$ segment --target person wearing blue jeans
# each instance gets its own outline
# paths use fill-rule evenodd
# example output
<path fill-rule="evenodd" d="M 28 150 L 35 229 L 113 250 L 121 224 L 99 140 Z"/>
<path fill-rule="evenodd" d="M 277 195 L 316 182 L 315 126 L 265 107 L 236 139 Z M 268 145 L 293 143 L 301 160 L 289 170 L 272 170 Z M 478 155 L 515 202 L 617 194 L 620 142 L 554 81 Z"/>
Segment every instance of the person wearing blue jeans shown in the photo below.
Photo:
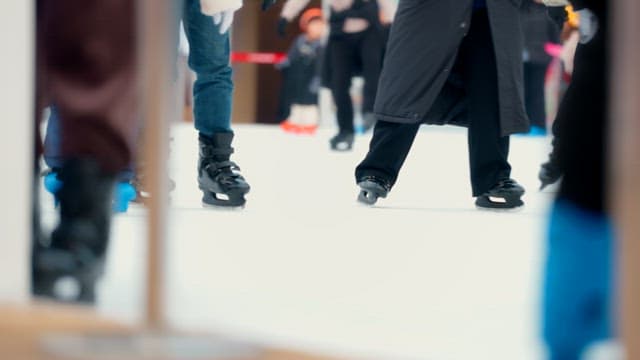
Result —
<path fill-rule="evenodd" d="M 244 201 L 241 197 L 249 190 L 249 186 L 237 172 L 237 166 L 229 160 L 233 135 L 231 128 L 231 113 L 233 88 L 232 70 L 229 64 L 230 49 L 229 32 L 230 20 L 224 23 L 216 18 L 221 18 L 223 13 L 226 19 L 232 19 L 232 15 L 224 12 L 237 7 L 233 4 L 226 5 L 227 9 L 216 9 L 212 17 L 201 12 L 208 6 L 201 6 L 200 0 L 176 1 L 176 12 L 182 16 L 185 32 L 190 45 L 189 66 L 198 75 L 193 89 L 194 99 L 195 126 L 200 135 L 200 146 L 199 183 L 205 194 L 204 202 L 213 205 L 242 205 Z M 45 179 L 45 184 L 53 194 L 60 186 L 59 181 L 54 181 L 60 163 L 64 160 L 60 153 L 59 115 L 52 105 L 45 141 L 45 161 L 52 171 Z M 229 202 L 217 201 L 216 192 L 229 195 Z M 134 180 L 132 172 L 126 172 L 123 180 L 129 182 Z"/>
<path fill-rule="evenodd" d="M 234 150 L 231 146 L 234 134 L 231 128 L 231 117 L 233 88 L 232 71 L 230 64 L 230 39 L 229 32 L 234 12 L 242 6 L 242 2 L 235 0 L 184 0 L 182 4 L 182 21 L 190 49 L 188 60 L 189 67 L 197 74 L 193 90 L 195 127 L 199 134 L 198 184 L 204 194 L 203 205 L 230 207 L 242 207 L 246 201 L 244 196 L 249 192 L 250 186 L 240 174 L 238 166 L 229 159 Z"/>
<path fill-rule="evenodd" d="M 181 15 L 185 33 L 190 46 L 188 64 L 197 76 L 193 89 L 195 128 L 199 133 L 200 155 L 198 166 L 198 178 L 199 186 L 204 194 L 203 201 L 204 205 L 239 207 L 245 204 L 245 195 L 251 188 L 239 172 L 239 167 L 229 159 L 234 150 L 231 146 L 234 134 L 231 128 L 231 115 L 233 90 L 232 69 L 230 65 L 230 41 L 229 30 L 232 24 L 234 12 L 242 7 L 242 0 L 184 0 L 176 2 L 176 13 Z M 48 148 L 51 153 L 47 160 L 55 163 L 59 136 L 56 131 L 57 118 L 53 112 L 49 123 L 50 127 L 47 136 Z M 268 8 L 276 1 L 272 0 L 263 0 L 263 10 Z M 131 171 L 124 175 L 132 178 Z"/>

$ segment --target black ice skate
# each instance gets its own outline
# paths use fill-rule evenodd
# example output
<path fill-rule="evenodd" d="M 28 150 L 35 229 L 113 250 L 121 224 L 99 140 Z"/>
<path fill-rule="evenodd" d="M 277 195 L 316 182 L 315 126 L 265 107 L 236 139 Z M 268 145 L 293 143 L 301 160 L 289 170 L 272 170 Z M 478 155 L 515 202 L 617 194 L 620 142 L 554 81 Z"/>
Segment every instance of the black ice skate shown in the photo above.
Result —
<path fill-rule="evenodd" d="M 235 163 L 229 160 L 234 150 L 231 146 L 234 134 L 232 132 L 215 134 L 212 138 L 200 135 L 200 157 L 198 169 L 198 180 L 200 189 L 204 192 L 203 200 L 203 204 L 217 207 L 228 208 L 235 208 L 242 207 L 246 204 L 245 196 L 250 190 L 250 186 L 239 173 L 240 169 Z"/>
<path fill-rule="evenodd" d="M 512 179 L 506 179 L 500 181 L 490 190 L 476 199 L 476 206 L 481 209 L 504 210 L 511 210 L 521 207 L 525 204 L 521 199 L 525 192 L 524 188 Z"/>
<path fill-rule="evenodd" d="M 347 151 L 351 150 L 353 145 L 354 139 L 354 133 L 339 133 L 331 139 L 330 142 L 331 149 L 335 151 Z"/>
<path fill-rule="evenodd" d="M 557 182 L 562 176 L 562 172 L 557 164 L 556 164 L 551 160 L 546 163 L 542 164 L 538 175 L 541 185 L 540 190 L 542 190 L 548 186 L 553 184 Z"/>
<path fill-rule="evenodd" d="M 116 177 L 104 175 L 96 163 L 90 160 L 74 160 L 67 162 L 60 172 L 61 186 L 57 194 L 60 204 L 60 223 L 51 236 L 51 241 L 35 238 L 32 251 L 32 290 L 34 295 L 47 297 L 62 301 L 92 303 L 95 299 L 95 285 L 101 274 L 109 235 L 112 195 Z"/>
<path fill-rule="evenodd" d="M 358 181 L 358 185 L 361 189 L 358 198 L 358 202 L 368 205 L 374 205 L 380 197 L 385 198 L 388 194 L 391 188 L 390 184 L 386 181 L 380 178 L 372 176 L 366 176 Z"/>

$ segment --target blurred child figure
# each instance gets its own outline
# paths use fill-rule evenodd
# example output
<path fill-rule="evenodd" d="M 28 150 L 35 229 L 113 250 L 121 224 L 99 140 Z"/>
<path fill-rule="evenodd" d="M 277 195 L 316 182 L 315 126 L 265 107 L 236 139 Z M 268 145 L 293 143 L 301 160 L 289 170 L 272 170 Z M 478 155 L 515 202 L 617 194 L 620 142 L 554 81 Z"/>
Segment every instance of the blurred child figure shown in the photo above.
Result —
<path fill-rule="evenodd" d="M 362 108 L 364 131 L 371 129 L 377 120 L 373 114 L 373 107 L 378 90 L 378 86 L 385 46 L 382 19 L 393 19 L 397 5 L 391 0 L 331 0 L 326 3 L 329 10 L 327 15 L 329 32 L 322 71 L 322 84 L 331 90 L 337 111 L 338 132 L 330 141 L 330 148 L 335 151 L 348 151 L 352 149 L 355 131 L 353 101 L 351 95 L 352 78 L 359 74 L 364 79 Z M 279 34 L 284 37 L 288 24 L 306 7 L 310 0 L 287 0 L 283 6 L 277 28 Z"/>
<path fill-rule="evenodd" d="M 297 37 L 289 50 L 287 57 L 283 62 L 276 65 L 277 68 L 283 71 L 285 93 L 287 97 L 286 103 L 290 105 L 289 117 L 280 124 L 284 131 L 299 134 L 314 134 L 317 129 L 319 117 L 318 94 L 320 87 L 320 70 L 323 48 L 323 40 L 327 27 L 326 23 L 323 18 L 322 10 L 318 8 L 312 8 L 305 11 L 299 20 L 299 26 L 304 33 Z"/>

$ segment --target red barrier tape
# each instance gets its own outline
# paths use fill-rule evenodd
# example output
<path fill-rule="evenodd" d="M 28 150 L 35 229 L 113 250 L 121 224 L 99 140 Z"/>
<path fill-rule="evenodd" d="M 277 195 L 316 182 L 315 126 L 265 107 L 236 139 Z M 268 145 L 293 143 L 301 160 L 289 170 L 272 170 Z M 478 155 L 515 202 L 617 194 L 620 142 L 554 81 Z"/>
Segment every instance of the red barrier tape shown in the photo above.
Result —
<path fill-rule="evenodd" d="M 266 64 L 278 64 L 286 59 L 286 53 L 266 53 L 244 52 L 233 52 L 231 55 L 231 63 L 243 63 Z"/>

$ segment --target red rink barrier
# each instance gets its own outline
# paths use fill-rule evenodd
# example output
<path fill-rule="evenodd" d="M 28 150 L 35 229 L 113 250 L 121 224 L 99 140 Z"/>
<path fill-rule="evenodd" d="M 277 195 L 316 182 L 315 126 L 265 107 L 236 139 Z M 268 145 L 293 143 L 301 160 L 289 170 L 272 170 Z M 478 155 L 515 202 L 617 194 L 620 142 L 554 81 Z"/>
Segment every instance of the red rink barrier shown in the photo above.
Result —
<path fill-rule="evenodd" d="M 245 52 L 233 52 L 231 55 L 231 63 L 242 63 L 265 64 L 278 64 L 286 59 L 286 53 L 267 53 Z"/>

